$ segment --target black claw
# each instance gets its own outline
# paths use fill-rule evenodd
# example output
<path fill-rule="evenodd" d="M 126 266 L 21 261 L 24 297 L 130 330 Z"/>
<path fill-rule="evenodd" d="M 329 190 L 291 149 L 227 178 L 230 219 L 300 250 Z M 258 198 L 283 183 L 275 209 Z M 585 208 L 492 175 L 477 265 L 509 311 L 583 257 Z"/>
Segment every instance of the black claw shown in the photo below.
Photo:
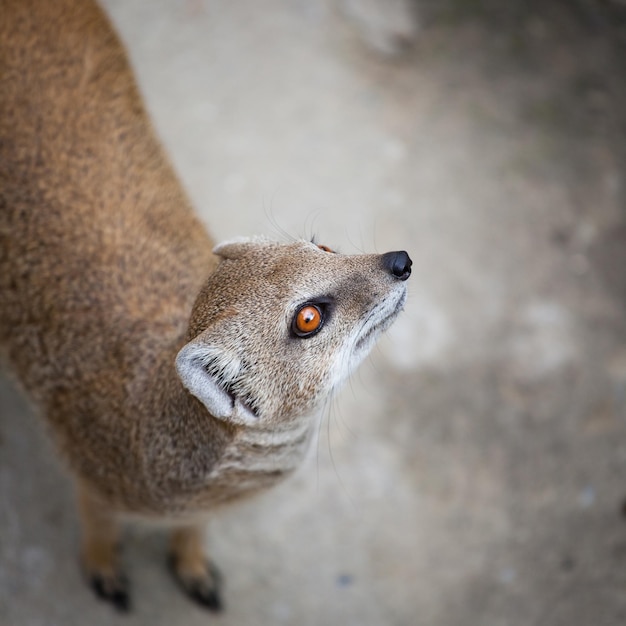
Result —
<path fill-rule="evenodd" d="M 128 612 L 131 608 L 130 603 L 130 599 L 127 580 L 121 576 L 113 578 L 106 578 L 97 574 L 90 577 L 90 585 L 100 599 L 110 602 L 119 612 Z"/>
<path fill-rule="evenodd" d="M 199 581 L 188 588 L 185 589 L 190 598 L 212 611 L 219 612 L 223 610 L 223 606 L 220 594 L 217 588 L 210 589 L 206 588 L 204 581 Z"/>
<path fill-rule="evenodd" d="M 174 578 L 185 594 L 200 605 L 214 612 L 219 612 L 223 610 L 223 604 L 220 591 L 222 577 L 218 569 L 210 562 L 206 562 L 206 575 L 200 578 L 186 578 L 181 576 L 178 571 L 176 557 L 170 554 L 168 558 L 168 567 Z"/>
<path fill-rule="evenodd" d="M 126 612 L 130 611 L 130 598 L 127 592 L 122 590 L 118 590 L 113 593 L 111 600 L 116 609 L 121 612 Z"/>

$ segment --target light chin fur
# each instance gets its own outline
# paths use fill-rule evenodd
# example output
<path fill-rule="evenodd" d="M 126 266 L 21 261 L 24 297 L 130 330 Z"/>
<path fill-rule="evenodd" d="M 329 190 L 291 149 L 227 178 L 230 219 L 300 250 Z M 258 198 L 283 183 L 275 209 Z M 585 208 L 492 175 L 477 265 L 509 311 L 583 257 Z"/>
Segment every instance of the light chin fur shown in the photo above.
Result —
<path fill-rule="evenodd" d="M 336 365 L 335 379 L 339 382 L 334 386 L 335 391 L 356 369 L 367 356 L 380 336 L 394 321 L 403 308 L 406 301 L 406 289 L 402 285 L 402 289 L 389 295 L 386 299 L 373 308 L 363 324 L 359 327 L 347 338 L 346 342 L 348 347 L 347 352 L 348 356 L 339 360 Z"/>

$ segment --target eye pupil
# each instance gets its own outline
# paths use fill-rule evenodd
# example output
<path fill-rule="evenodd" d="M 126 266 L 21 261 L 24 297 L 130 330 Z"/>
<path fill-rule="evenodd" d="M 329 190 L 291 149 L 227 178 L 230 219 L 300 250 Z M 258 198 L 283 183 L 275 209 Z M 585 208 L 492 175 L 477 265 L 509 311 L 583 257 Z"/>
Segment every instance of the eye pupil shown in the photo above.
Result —
<path fill-rule="evenodd" d="M 294 322 L 294 331 L 300 336 L 305 336 L 314 332 L 320 328 L 323 320 L 321 311 L 316 305 L 306 305 L 297 312 Z"/>

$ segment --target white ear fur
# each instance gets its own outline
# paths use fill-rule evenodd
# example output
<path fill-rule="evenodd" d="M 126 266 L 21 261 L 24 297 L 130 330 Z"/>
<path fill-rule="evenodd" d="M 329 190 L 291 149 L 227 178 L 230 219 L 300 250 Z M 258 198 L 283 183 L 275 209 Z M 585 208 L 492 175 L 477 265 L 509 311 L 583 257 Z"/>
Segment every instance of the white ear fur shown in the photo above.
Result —
<path fill-rule="evenodd" d="M 250 426 L 258 423 L 259 419 L 250 409 L 220 386 L 218 376 L 208 371 L 206 367 L 207 363 L 213 360 L 219 351 L 210 345 L 192 341 L 184 346 L 179 352 L 176 359 L 176 368 L 179 376 L 185 387 L 204 404 L 210 414 L 217 418 L 240 425 Z M 240 368 L 237 362 L 229 361 L 224 372 L 226 378 L 234 378 Z"/>
<path fill-rule="evenodd" d="M 213 253 L 225 259 L 236 259 L 248 248 L 255 246 L 261 247 L 262 246 L 275 243 L 271 241 L 271 240 L 261 236 L 257 236 L 253 237 L 237 237 L 223 242 L 214 247 Z"/>

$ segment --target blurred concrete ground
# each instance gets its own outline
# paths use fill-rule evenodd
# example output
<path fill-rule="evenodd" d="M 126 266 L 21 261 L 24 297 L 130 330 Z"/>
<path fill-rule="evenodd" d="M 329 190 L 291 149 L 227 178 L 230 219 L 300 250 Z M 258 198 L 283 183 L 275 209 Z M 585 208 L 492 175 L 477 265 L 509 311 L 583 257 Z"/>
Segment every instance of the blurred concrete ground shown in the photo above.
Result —
<path fill-rule="evenodd" d="M 419 32 L 412 50 L 401 41 L 374 22 L 343 17 L 331 0 L 139 1 L 106 0 L 105 5 L 127 44 L 154 121 L 199 212 L 218 239 L 256 233 L 312 236 L 341 251 L 408 249 L 414 261 L 407 311 L 354 379 L 322 415 L 319 442 L 297 477 L 262 497 L 216 514 L 206 540 L 225 576 L 227 611 L 219 617 L 203 613 L 179 594 L 163 566 L 165 546 L 162 534 L 129 529 L 125 555 L 134 591 L 135 613 L 123 618 L 91 597 L 76 566 L 77 523 L 69 486 L 34 415 L 5 379 L 0 382 L 0 624 L 8 626 L 223 624 L 491 626 L 572 625 L 614 626 L 626 623 L 626 522 L 620 510 L 626 493 L 626 212 L 625 201 L 626 111 L 624 3 L 617 2 L 431 2 L 420 5 Z"/>

